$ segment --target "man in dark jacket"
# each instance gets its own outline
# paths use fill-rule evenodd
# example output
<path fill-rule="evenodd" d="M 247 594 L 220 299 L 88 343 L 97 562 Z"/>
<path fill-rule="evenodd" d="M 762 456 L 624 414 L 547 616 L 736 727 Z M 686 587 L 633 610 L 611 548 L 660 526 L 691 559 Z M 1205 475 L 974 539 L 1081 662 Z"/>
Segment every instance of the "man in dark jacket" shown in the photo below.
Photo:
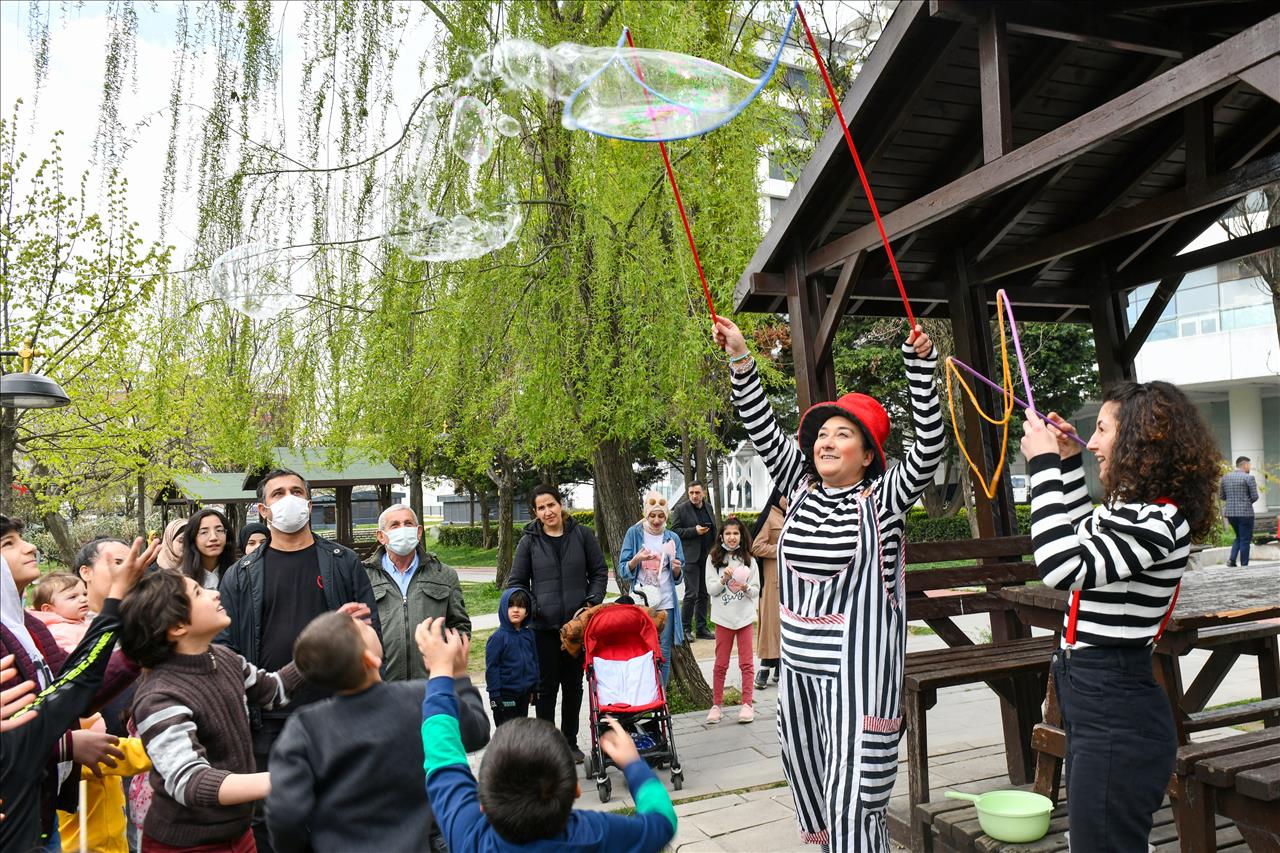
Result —
<path fill-rule="evenodd" d="M 538 718 L 554 722 L 557 694 L 562 692 L 561 729 L 578 763 L 585 757 L 577 745 L 583 676 L 582 654 L 571 656 L 560 648 L 559 628 L 584 607 L 602 603 L 606 592 L 608 572 L 603 553 L 593 532 L 565 513 L 560 494 L 553 486 L 539 485 L 531 493 L 530 504 L 535 519 L 527 524 L 516 550 L 508 586 L 524 588 L 530 592 L 534 608 L 533 622 L 541 677 L 536 708 Z"/>
<path fill-rule="evenodd" d="M 314 535 L 310 528 L 311 504 L 310 486 L 300 474 L 286 469 L 275 469 L 258 481 L 259 513 L 271 529 L 271 541 L 232 565 L 223 575 L 220 583 L 221 603 L 232 623 L 214 640 L 232 648 L 257 667 L 275 672 L 292 660 L 294 642 L 308 623 L 320 614 L 334 609 L 371 622 L 374 630 L 381 631 L 370 581 L 357 555 L 349 549 Z M 297 708 L 326 697 L 328 692 L 306 685 L 280 710 L 252 714 L 254 756 L 258 772 L 268 771 L 270 752 L 290 714 Z M 273 853 L 260 804 L 255 810 L 253 830 L 259 853 Z"/>
<path fill-rule="evenodd" d="M 685 636 L 700 639 L 714 639 L 708 620 L 710 597 L 705 580 L 705 562 L 714 544 L 716 536 L 716 523 L 706 499 L 706 489 L 703 483 L 693 482 L 687 489 L 687 501 L 682 501 L 673 508 L 670 528 L 681 540 L 685 556 L 685 592 L 681 615 Z"/>
<path fill-rule="evenodd" d="M 446 627 L 470 634 L 471 627 L 458 574 L 421 546 L 422 529 L 413 510 L 406 506 L 393 506 L 382 512 L 378 522 L 379 547 L 363 565 L 372 587 L 381 628 L 383 676 L 387 681 L 426 679 L 428 675 L 414 640 L 414 630 L 427 618 L 444 617 Z"/>

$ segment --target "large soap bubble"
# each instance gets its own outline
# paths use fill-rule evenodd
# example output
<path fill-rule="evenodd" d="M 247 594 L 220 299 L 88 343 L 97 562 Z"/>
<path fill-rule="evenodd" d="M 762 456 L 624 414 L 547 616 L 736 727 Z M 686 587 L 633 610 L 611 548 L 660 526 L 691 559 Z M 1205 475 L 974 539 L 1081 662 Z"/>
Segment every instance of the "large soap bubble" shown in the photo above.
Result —
<path fill-rule="evenodd" d="M 494 149 L 493 131 L 490 122 L 488 108 L 474 96 L 464 95 L 455 101 L 448 129 L 448 139 L 450 146 L 461 159 L 474 166 L 483 165 L 491 156 Z"/>
<path fill-rule="evenodd" d="M 503 247 L 515 239 L 523 222 L 523 206 L 511 196 L 492 200 L 478 201 L 467 210 L 447 215 L 419 198 L 410 198 L 404 206 L 398 222 L 387 238 L 411 259 L 430 261 L 453 261 L 477 258 Z"/>
<path fill-rule="evenodd" d="M 508 137 L 515 137 L 520 135 L 521 131 L 521 127 L 517 119 L 505 114 L 498 115 L 494 123 L 495 129 L 502 135 Z"/>
<path fill-rule="evenodd" d="M 776 51 L 763 76 L 754 80 L 712 61 L 670 51 L 628 48 L 625 30 L 613 49 L 602 55 L 601 49 L 587 49 L 577 55 L 573 65 L 573 75 L 581 81 L 565 100 L 562 116 L 564 126 L 611 138 L 648 142 L 675 140 L 704 134 L 728 122 L 750 105 L 774 74 L 794 23 L 797 5 L 793 3 Z"/>
<path fill-rule="evenodd" d="M 305 305 L 306 301 L 295 286 L 294 260 L 288 252 L 266 243 L 246 243 L 235 247 L 218 257 L 211 267 L 210 282 L 213 295 L 234 310 L 256 320 L 267 320 L 287 311 L 299 309 Z"/>

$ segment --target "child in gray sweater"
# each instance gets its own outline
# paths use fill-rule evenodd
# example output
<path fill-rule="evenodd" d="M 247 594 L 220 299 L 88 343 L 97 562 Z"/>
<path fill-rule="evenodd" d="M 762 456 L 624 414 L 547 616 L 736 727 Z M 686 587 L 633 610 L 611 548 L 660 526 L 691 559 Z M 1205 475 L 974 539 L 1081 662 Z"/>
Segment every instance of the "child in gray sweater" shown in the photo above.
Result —
<path fill-rule="evenodd" d="M 420 732 L 426 681 L 386 682 L 381 681 L 382 647 L 377 633 L 368 625 L 336 611 L 317 617 L 300 634 L 294 645 L 294 661 L 309 682 L 336 692 L 333 697 L 298 709 L 290 718 L 273 749 L 270 762 L 271 791 L 266 804 L 266 819 L 276 853 L 311 850 L 374 851 L 431 851 L 435 822 L 424 784 L 424 749 Z M 489 742 L 489 719 L 482 698 L 465 675 L 465 666 L 459 671 L 432 675 L 452 675 L 463 743 L 468 752 L 482 748 Z"/>

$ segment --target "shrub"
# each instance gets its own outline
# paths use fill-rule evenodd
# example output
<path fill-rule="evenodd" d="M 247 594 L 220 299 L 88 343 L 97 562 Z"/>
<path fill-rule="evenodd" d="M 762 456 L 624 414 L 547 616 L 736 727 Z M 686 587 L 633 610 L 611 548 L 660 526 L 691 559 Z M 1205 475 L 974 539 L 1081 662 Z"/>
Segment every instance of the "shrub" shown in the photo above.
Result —
<path fill-rule="evenodd" d="M 484 526 L 456 525 L 442 525 L 437 528 L 438 543 L 445 547 L 460 547 L 481 548 L 484 543 Z M 492 529 L 491 544 L 496 548 L 497 532 L 495 525 Z M 513 527 L 513 533 L 517 541 L 524 531 L 519 527 Z"/>

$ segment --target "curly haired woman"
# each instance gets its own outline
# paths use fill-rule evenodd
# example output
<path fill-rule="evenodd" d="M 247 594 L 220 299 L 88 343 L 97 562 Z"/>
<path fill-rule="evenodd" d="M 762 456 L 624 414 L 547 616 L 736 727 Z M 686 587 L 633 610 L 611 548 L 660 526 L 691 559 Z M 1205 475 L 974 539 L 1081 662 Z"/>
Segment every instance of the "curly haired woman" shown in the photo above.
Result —
<path fill-rule="evenodd" d="M 1055 414 L 1048 416 L 1059 429 L 1056 435 L 1041 419 L 1028 415 L 1021 444 L 1031 478 L 1032 540 L 1035 560 L 1045 585 L 1073 592 L 1060 650 L 1054 654 L 1052 671 L 1066 731 L 1071 848 L 1092 851 L 1146 851 L 1153 819 L 1173 768 L 1177 744 L 1169 702 L 1152 675 L 1151 648 L 1172 608 L 1193 540 L 1201 540 L 1213 525 L 1219 454 L 1211 432 L 1187 397 L 1172 384 L 1124 382 L 1106 391 L 1088 447 L 1098 460 L 1105 495 L 1102 505 L 1092 508 L 1085 487 L 1080 447 L 1069 437 L 1075 430 Z"/>

